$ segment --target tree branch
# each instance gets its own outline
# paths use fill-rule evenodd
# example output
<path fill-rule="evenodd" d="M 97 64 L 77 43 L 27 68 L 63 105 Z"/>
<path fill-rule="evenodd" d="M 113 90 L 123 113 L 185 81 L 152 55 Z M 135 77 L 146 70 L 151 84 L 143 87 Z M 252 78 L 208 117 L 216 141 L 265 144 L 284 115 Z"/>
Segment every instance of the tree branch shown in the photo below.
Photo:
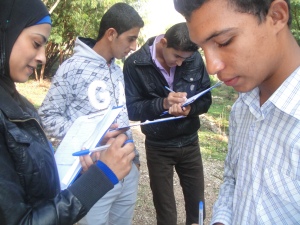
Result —
<path fill-rule="evenodd" d="M 54 5 L 53 5 L 49 11 L 50 15 L 52 13 L 57 6 L 59 4 L 60 0 L 57 0 Z"/>

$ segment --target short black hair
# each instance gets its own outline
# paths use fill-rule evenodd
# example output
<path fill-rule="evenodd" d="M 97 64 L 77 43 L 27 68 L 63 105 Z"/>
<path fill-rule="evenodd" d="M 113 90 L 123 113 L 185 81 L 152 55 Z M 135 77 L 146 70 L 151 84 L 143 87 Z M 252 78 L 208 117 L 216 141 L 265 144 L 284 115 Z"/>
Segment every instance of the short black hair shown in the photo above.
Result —
<path fill-rule="evenodd" d="M 124 32 L 136 27 L 142 28 L 144 25 L 144 23 L 142 19 L 136 10 L 131 6 L 125 3 L 116 3 L 108 9 L 106 13 L 103 16 L 101 20 L 98 35 L 97 41 L 101 39 L 109 28 L 113 28 L 117 31 L 118 35 L 120 35 Z"/>
<path fill-rule="evenodd" d="M 257 17 L 259 22 L 261 22 L 265 20 L 267 14 L 271 4 L 274 0 L 227 0 L 229 5 L 230 4 L 235 7 L 238 12 L 251 14 Z M 175 8 L 175 9 L 185 17 L 187 21 L 189 21 L 192 13 L 195 10 L 199 8 L 205 3 L 209 1 L 210 0 L 173 0 Z M 285 0 L 285 1 L 288 5 L 289 11 L 289 15 L 288 26 L 290 26 L 292 21 L 292 17 L 290 7 L 290 0 Z"/>
<path fill-rule="evenodd" d="M 169 48 L 173 48 L 176 50 L 190 52 L 194 52 L 198 50 L 199 48 L 197 45 L 190 40 L 189 35 L 188 26 L 187 28 L 186 22 L 182 22 L 174 25 L 167 30 L 164 36 L 164 37 L 167 41 L 167 47 Z"/>

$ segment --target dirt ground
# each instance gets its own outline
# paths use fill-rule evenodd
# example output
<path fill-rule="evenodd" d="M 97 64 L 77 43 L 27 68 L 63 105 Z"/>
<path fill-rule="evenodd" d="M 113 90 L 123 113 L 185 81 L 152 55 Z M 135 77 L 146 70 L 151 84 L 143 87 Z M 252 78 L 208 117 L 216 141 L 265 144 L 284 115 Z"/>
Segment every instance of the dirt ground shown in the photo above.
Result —
<path fill-rule="evenodd" d="M 147 167 L 146 162 L 145 150 L 144 145 L 144 136 L 141 132 L 139 127 L 132 127 L 133 136 L 136 146 L 139 151 L 141 164 L 140 171 L 140 176 L 138 196 L 133 222 L 133 225 L 155 225 L 156 223 L 155 209 L 154 208 L 152 198 L 152 194 L 149 183 L 149 179 Z M 213 204 L 217 197 L 219 188 L 222 182 L 223 170 L 223 161 L 211 160 L 203 159 L 204 168 L 205 184 L 206 217 L 204 224 L 208 225 L 210 222 Z M 178 225 L 185 225 L 185 216 L 184 201 L 181 189 L 178 178 L 175 171 L 174 173 L 174 188 L 177 206 L 178 221 Z"/>

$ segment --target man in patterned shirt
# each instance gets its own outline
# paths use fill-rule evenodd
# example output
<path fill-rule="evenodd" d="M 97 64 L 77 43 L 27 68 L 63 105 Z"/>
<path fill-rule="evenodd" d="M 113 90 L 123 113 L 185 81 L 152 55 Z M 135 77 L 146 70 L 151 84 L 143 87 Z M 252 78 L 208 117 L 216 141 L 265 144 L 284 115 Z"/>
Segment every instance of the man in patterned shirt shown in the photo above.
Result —
<path fill-rule="evenodd" d="M 212 224 L 237 225 L 250 224 L 299 224 L 300 220 L 300 49 L 289 28 L 291 21 L 289 0 L 174 0 L 176 10 L 184 15 L 187 21 L 191 40 L 200 46 L 204 51 L 209 74 L 216 74 L 226 85 L 231 86 L 241 94 L 233 106 L 230 116 L 230 129 L 228 154 L 225 163 L 224 181 L 213 210 Z"/>
<path fill-rule="evenodd" d="M 145 24 L 136 11 L 130 6 L 124 3 L 117 3 L 110 8 L 103 16 L 100 23 L 100 27 L 97 40 L 80 37 L 76 38 L 74 51 L 74 55 L 63 63 L 59 68 L 52 81 L 52 84 L 39 110 L 45 130 L 51 136 L 62 139 L 72 124 L 79 116 L 91 114 L 101 110 L 106 110 L 110 107 L 117 106 L 123 106 L 123 109 L 117 118 L 117 124 L 121 127 L 129 125 L 127 110 L 125 102 L 124 83 L 123 73 L 119 66 L 115 63 L 115 58 L 120 59 L 124 58 L 129 52 L 136 49 L 136 43 L 140 29 Z M 84 218 L 78 224 L 103 225 L 101 224 L 130 225 L 132 222 L 134 208 L 137 197 L 137 192 L 139 173 L 137 166 L 132 166 L 130 173 L 102 198 L 98 201 Z M 139 165 L 138 156 L 136 151 L 135 165 Z M 129 130 L 126 133 L 130 140 L 132 135 Z"/>

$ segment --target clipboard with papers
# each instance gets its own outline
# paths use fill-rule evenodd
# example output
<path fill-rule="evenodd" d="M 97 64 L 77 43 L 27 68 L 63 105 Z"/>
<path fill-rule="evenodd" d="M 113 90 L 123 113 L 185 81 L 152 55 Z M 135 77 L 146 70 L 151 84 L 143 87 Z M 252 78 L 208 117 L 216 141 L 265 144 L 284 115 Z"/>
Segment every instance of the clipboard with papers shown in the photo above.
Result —
<path fill-rule="evenodd" d="M 184 107 L 192 103 L 199 98 L 208 92 L 212 90 L 212 89 L 217 87 L 221 85 L 222 84 L 224 83 L 221 81 L 217 82 L 216 84 L 205 90 L 187 99 L 186 102 L 181 106 Z M 168 111 L 164 111 L 160 116 L 167 115 L 168 113 Z"/>
<path fill-rule="evenodd" d="M 78 157 L 72 155 L 73 152 L 78 151 L 84 147 L 87 148 L 95 148 L 101 141 L 103 137 L 111 125 L 122 110 L 123 106 L 113 108 L 109 108 L 103 111 L 90 115 L 82 116 L 76 119 L 58 147 L 54 155 L 56 162 L 60 179 L 61 189 L 65 189 L 72 184 L 79 174 L 81 170 L 81 165 Z"/>
<path fill-rule="evenodd" d="M 141 122 L 133 123 L 127 126 L 114 129 L 110 130 L 111 131 L 125 129 L 136 126 L 140 126 L 144 125 L 157 123 L 173 120 L 181 119 L 187 117 L 185 116 L 178 116 L 176 117 L 170 117 L 159 119 L 151 120 L 147 120 L 143 122 Z"/>

